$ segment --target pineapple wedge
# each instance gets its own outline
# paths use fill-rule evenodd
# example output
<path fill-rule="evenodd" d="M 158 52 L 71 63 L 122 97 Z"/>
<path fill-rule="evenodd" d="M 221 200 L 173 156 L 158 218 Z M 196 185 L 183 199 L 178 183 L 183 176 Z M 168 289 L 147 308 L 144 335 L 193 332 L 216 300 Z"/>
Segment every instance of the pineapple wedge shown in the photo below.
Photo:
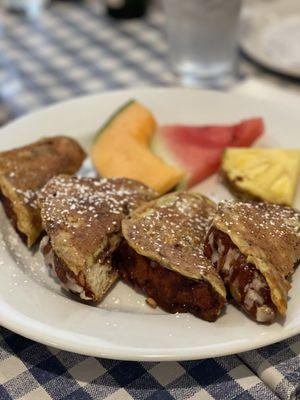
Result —
<path fill-rule="evenodd" d="M 300 150 L 278 149 L 253 148 L 249 149 L 233 148 L 227 148 L 223 155 L 221 171 L 227 182 L 236 194 L 246 197 L 254 198 L 274 203 L 292 206 L 296 191 L 300 169 Z"/>

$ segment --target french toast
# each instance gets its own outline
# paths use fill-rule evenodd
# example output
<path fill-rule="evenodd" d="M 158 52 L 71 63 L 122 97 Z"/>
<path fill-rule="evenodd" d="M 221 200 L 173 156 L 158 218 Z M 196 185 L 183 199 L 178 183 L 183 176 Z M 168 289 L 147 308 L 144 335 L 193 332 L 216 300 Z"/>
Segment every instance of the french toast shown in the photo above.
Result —
<path fill-rule="evenodd" d="M 214 321 L 219 315 L 226 301 L 226 293 L 224 285 L 216 270 L 203 254 L 203 245 L 205 236 L 216 207 L 214 203 L 200 194 L 184 192 L 179 192 L 166 195 L 142 206 L 133 211 L 122 223 L 123 241 L 113 258 L 113 264 L 123 280 L 144 293 L 162 308 L 168 312 L 189 312 L 208 321 Z"/>
<path fill-rule="evenodd" d="M 278 314 L 285 316 L 287 308 L 287 299 L 290 286 L 289 278 L 300 261 L 300 212 L 288 207 L 273 204 L 254 202 L 244 202 L 222 201 L 219 205 L 206 239 L 204 252 L 220 274 L 235 302 L 249 315 L 258 322 L 271 323 Z"/>
<path fill-rule="evenodd" d="M 0 153 L 0 198 L 8 217 L 17 231 L 26 242 L 29 247 L 33 245 L 41 234 L 42 228 L 40 213 L 37 201 L 37 193 L 47 182 L 53 176 L 61 173 L 70 174 L 74 174 L 80 167 L 85 157 L 85 153 L 78 143 L 73 139 L 61 136 L 42 139 L 29 145 L 12 150 Z"/>
<path fill-rule="evenodd" d="M 151 189 L 139 182 L 124 178 L 106 179 L 80 178 L 62 175 L 51 179 L 41 191 L 38 200 L 41 211 L 42 222 L 47 235 L 43 239 L 41 243 L 41 250 L 44 255 L 46 263 L 54 270 L 63 287 L 77 295 L 83 300 L 100 301 L 112 285 L 117 280 L 117 271 L 112 268 L 111 261 L 112 254 L 118 246 L 122 238 L 121 221 L 129 212 L 146 201 L 152 200 L 158 195 Z"/>

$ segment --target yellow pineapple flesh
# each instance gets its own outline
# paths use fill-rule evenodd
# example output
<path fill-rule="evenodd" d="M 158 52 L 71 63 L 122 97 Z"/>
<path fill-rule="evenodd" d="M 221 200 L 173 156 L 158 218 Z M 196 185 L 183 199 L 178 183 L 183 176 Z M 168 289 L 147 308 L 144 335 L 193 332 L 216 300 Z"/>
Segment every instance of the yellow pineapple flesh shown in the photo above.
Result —
<path fill-rule="evenodd" d="M 274 203 L 292 206 L 296 191 L 299 176 L 300 166 L 300 150 L 284 149 L 250 148 L 252 149 L 231 148 L 227 148 L 224 153 L 222 163 L 222 172 L 230 186 L 234 189 L 235 192 L 245 197 L 250 197 Z"/>

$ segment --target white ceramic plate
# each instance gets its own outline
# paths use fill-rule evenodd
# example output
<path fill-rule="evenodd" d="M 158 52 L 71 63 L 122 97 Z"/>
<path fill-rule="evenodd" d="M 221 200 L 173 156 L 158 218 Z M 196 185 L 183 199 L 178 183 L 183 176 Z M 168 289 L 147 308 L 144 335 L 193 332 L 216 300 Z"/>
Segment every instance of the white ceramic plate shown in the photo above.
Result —
<path fill-rule="evenodd" d="M 279 320 L 269 327 L 253 322 L 231 305 L 227 306 L 223 315 L 214 323 L 205 322 L 188 314 L 170 315 L 158 309 L 154 310 L 145 304 L 145 299 L 120 281 L 101 304 L 94 306 L 79 303 L 62 291 L 59 285 L 50 275 L 38 253 L 28 251 L 8 223 L 0 206 L 0 266 L 1 270 L 0 289 L 0 323 L 13 331 L 40 342 L 63 349 L 84 354 L 118 359 L 139 360 L 178 360 L 203 358 L 241 352 L 278 341 L 300 332 L 300 269 L 295 274 L 286 321 Z M 232 123 L 241 119 L 256 116 L 263 116 L 266 124 L 266 135 L 261 142 L 261 146 L 299 147 L 299 136 L 300 116 L 297 109 L 285 109 L 244 97 L 205 91 L 160 88 L 153 89 L 120 91 L 80 98 L 53 106 L 24 117 L 5 127 L 0 133 L 0 151 L 32 142 L 44 135 L 66 134 L 77 138 L 85 147 L 89 146 L 93 134 L 106 118 L 121 104 L 130 98 L 138 99 L 151 109 L 160 123 Z M 216 199 L 230 196 L 213 176 L 196 189 Z M 297 207 L 300 203 L 298 195 Z"/>
<path fill-rule="evenodd" d="M 240 44 L 245 53 L 259 63 L 272 70 L 296 78 L 300 78 L 300 4 L 298 0 L 275 0 L 255 3 L 254 4 L 249 1 L 249 6 L 245 8 L 242 17 Z"/>

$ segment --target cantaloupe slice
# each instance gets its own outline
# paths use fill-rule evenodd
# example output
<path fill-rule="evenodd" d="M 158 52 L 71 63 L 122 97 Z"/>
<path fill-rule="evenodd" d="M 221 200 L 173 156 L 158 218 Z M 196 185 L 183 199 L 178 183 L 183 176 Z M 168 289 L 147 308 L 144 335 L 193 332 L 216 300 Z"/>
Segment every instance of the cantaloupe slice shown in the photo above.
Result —
<path fill-rule="evenodd" d="M 148 146 L 148 144 L 155 131 L 157 126 L 156 121 L 150 111 L 135 100 L 130 100 L 123 105 L 112 115 L 109 118 L 96 134 L 95 141 L 96 143 L 104 133 L 110 136 L 129 136 L 136 139 L 140 143 Z"/>
<path fill-rule="evenodd" d="M 184 176 L 183 172 L 176 168 L 167 164 L 152 153 L 149 147 L 150 141 L 156 130 L 156 122 L 150 111 L 138 102 L 132 99 L 119 109 L 107 122 L 99 131 L 96 136 L 91 151 L 91 156 L 93 164 L 101 176 L 106 177 L 125 177 L 138 180 L 153 188 L 161 194 L 165 193 L 177 186 Z"/>

